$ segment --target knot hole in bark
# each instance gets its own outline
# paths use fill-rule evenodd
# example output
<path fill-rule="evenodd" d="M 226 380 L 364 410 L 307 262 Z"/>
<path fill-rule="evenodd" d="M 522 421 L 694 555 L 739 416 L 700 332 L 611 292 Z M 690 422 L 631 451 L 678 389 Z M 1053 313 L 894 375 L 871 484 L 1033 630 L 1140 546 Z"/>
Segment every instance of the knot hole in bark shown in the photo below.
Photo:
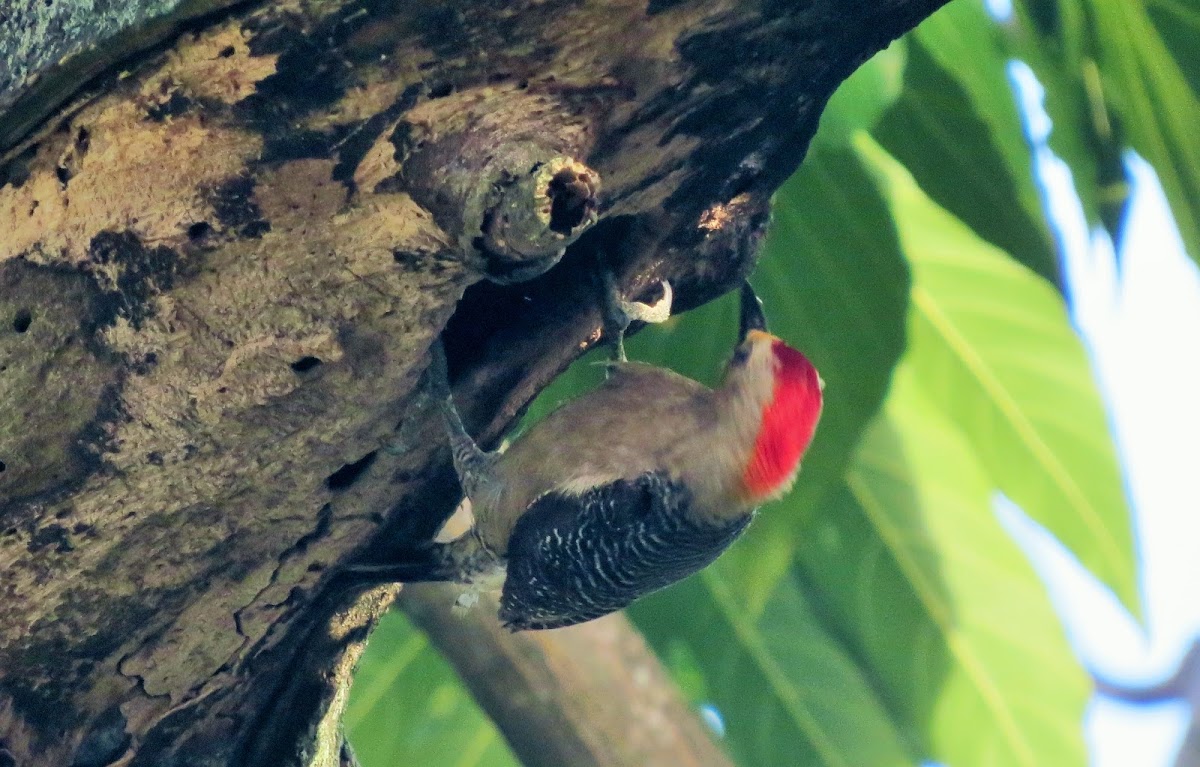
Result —
<path fill-rule="evenodd" d="M 21 334 L 27 332 L 32 322 L 32 312 L 27 308 L 20 308 L 15 315 L 12 324 L 12 328 L 16 333 Z"/>
<path fill-rule="evenodd" d="M 591 216 L 595 215 L 598 180 L 590 171 L 577 172 L 575 168 L 568 167 L 562 169 L 552 177 L 546 191 L 546 195 L 551 201 L 550 219 L 549 226 L 550 230 L 566 236 Z"/>

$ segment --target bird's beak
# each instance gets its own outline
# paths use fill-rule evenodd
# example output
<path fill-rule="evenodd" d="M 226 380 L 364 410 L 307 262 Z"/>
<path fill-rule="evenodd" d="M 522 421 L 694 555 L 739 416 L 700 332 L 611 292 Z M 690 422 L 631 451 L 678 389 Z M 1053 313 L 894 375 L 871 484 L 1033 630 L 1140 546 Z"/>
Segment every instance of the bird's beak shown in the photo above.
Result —
<path fill-rule="evenodd" d="M 767 325 L 761 302 L 748 281 L 743 283 L 741 294 L 740 326 L 738 343 L 740 344 L 745 341 L 748 333 L 752 330 L 767 331 Z"/>

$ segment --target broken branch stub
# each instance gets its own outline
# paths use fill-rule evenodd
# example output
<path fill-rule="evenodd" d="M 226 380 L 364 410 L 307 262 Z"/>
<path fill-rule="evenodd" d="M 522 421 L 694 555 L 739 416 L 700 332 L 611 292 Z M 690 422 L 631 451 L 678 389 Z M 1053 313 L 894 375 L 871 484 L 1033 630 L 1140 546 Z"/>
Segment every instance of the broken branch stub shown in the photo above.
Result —
<path fill-rule="evenodd" d="M 578 159 L 591 149 L 587 122 L 570 112 L 553 96 L 531 93 L 517 85 L 504 88 L 489 86 L 445 96 L 413 108 L 390 136 L 400 169 L 399 178 L 416 201 L 431 211 L 442 229 L 457 234 L 459 248 L 473 266 L 493 281 L 504 283 L 526 281 L 556 265 L 568 247 L 598 220 L 600 174 Z"/>

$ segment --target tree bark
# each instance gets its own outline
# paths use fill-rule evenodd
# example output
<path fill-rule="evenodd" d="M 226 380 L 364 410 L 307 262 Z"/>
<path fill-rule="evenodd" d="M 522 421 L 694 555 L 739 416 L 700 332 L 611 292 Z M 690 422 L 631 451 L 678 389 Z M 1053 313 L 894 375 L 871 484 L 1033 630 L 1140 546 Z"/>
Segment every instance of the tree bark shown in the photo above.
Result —
<path fill-rule="evenodd" d="M 336 578 L 338 564 L 387 560 L 390 551 L 430 536 L 456 504 L 458 491 L 434 411 L 418 387 L 430 342 L 443 330 L 463 419 L 484 444 L 494 443 L 545 383 L 600 337 L 598 265 L 603 260 L 632 296 L 667 277 L 683 310 L 728 290 L 752 267 L 772 191 L 798 166 L 829 94 L 857 65 L 941 5 L 945 0 L 665 0 L 400 3 L 286 0 L 207 17 L 164 48 L 110 71 L 0 157 L 0 693 L 0 765 L 299 765 L 343 762 L 335 719 L 355 653 L 396 589 L 351 594 Z"/>

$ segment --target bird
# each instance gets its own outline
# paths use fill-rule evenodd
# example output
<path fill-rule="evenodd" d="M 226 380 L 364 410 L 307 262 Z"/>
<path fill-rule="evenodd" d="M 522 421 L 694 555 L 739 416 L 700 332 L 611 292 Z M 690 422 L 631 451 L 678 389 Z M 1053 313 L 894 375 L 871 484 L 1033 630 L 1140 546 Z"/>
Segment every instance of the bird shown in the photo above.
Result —
<path fill-rule="evenodd" d="M 371 581 L 451 581 L 500 592 L 499 620 L 510 630 L 540 630 L 574 625 L 611 613 L 710 564 L 744 532 L 760 506 L 791 488 L 822 412 L 824 383 L 807 356 L 768 332 L 760 301 L 748 281 L 742 285 L 739 337 L 720 384 L 712 389 L 668 369 L 625 359 L 622 337 L 632 319 L 663 318 L 662 302 L 671 302 L 670 284 L 663 282 L 663 299 L 653 306 L 623 301 L 610 283 L 605 315 L 606 335 L 613 335 L 614 355 L 607 378 L 600 386 L 556 409 L 501 452 L 484 452 L 467 432 L 453 403 L 441 341 L 432 345 L 429 378 L 440 403 L 457 475 L 474 514 L 474 526 L 453 541 L 423 545 L 386 564 L 357 566 L 356 576 Z"/>

